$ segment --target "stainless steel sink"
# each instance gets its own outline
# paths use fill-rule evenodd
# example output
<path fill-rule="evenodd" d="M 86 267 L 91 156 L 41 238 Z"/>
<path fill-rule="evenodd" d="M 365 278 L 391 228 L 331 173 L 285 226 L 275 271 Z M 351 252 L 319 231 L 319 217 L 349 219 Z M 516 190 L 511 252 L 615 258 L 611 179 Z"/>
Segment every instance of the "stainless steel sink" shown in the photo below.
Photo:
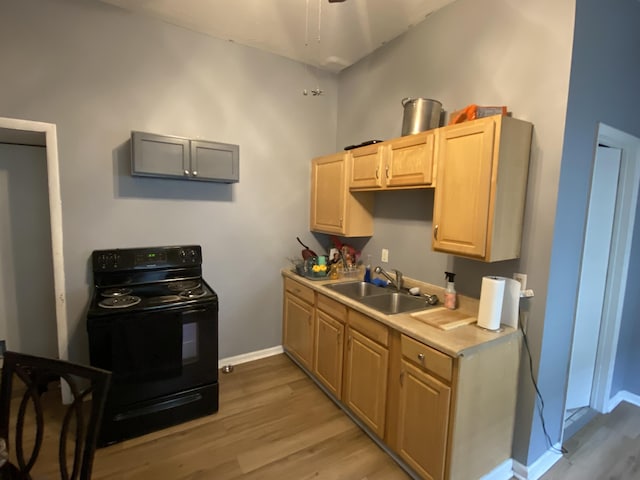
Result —
<path fill-rule="evenodd" d="M 395 292 L 393 293 L 386 293 L 379 295 L 370 296 L 359 299 L 360 303 L 386 314 L 394 314 L 426 309 L 431 307 L 424 298 L 412 296 L 405 294 Z"/>
<path fill-rule="evenodd" d="M 350 298 L 358 300 L 364 297 L 381 294 L 385 295 L 390 293 L 387 289 L 365 282 L 360 281 L 356 282 L 349 282 L 326 285 L 326 287 Z"/>
<path fill-rule="evenodd" d="M 424 297 L 420 297 L 412 296 L 406 293 L 393 292 L 386 288 L 377 286 L 366 282 L 359 281 L 326 285 L 326 287 L 359 302 L 384 314 L 394 314 L 427 309 L 431 307 Z"/>

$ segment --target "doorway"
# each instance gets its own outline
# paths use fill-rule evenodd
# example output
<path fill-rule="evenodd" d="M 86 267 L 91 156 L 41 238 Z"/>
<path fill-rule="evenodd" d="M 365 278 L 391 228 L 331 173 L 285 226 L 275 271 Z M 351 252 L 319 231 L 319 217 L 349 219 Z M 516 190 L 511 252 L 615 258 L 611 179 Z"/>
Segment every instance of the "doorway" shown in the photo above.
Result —
<path fill-rule="evenodd" d="M 57 333 L 57 357 L 68 361 L 68 335 L 67 322 L 63 248 L 61 196 L 60 191 L 58 152 L 56 126 L 48 123 L 0 117 L 0 142 L 14 144 L 43 146 L 47 149 L 45 154 L 46 164 L 48 194 L 51 248 L 51 257 L 53 276 L 55 315 L 55 321 Z"/>
<path fill-rule="evenodd" d="M 42 146 L 22 145 L 0 143 L 0 343 L 8 350 L 48 357 L 56 357 L 58 353 L 56 334 L 55 304 L 47 174 L 46 148 Z"/>
<path fill-rule="evenodd" d="M 568 439 L 598 413 L 608 413 L 615 405 L 611 405 L 611 387 L 617 348 L 637 201 L 640 176 L 640 139 L 600 123 L 598 131 L 598 144 L 592 171 L 592 180 L 575 317 L 573 341 L 565 404 L 565 417 L 563 437 Z"/>

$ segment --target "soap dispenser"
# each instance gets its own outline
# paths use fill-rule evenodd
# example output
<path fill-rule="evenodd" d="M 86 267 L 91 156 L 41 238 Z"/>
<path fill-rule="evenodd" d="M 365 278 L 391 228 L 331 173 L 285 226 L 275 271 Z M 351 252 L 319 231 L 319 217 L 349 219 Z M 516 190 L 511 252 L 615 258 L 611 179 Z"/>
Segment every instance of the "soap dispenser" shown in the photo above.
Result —
<path fill-rule="evenodd" d="M 456 308 L 457 298 L 454 281 L 455 274 L 451 272 L 444 272 L 447 280 L 447 284 L 444 295 L 444 306 L 447 308 L 452 310 Z"/>
<path fill-rule="evenodd" d="M 371 255 L 367 255 L 367 263 L 365 267 L 364 279 L 362 280 L 367 283 L 371 283 Z"/>

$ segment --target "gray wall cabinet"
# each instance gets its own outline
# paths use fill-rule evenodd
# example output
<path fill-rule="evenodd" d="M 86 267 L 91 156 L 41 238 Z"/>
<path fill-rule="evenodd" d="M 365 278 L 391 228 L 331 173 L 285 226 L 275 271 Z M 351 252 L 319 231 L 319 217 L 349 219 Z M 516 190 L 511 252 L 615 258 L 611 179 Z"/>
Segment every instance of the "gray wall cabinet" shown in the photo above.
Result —
<path fill-rule="evenodd" d="M 133 131 L 132 136 L 132 175 L 137 176 L 163 177 L 215 182 L 234 183 L 239 181 L 239 145 L 208 141 L 194 140 L 186 138 Z"/>

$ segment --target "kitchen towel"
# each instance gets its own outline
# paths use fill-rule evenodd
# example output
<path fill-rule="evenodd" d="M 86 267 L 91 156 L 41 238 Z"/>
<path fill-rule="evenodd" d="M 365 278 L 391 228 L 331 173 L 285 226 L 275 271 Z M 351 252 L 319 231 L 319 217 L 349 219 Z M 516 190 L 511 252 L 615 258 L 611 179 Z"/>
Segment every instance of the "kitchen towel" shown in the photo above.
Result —
<path fill-rule="evenodd" d="M 520 283 L 515 280 L 503 277 L 493 276 L 487 276 L 482 279 L 481 291 L 477 323 L 479 327 L 494 331 L 499 330 L 501 324 L 516 328 L 518 324 L 518 315 L 520 295 Z"/>

